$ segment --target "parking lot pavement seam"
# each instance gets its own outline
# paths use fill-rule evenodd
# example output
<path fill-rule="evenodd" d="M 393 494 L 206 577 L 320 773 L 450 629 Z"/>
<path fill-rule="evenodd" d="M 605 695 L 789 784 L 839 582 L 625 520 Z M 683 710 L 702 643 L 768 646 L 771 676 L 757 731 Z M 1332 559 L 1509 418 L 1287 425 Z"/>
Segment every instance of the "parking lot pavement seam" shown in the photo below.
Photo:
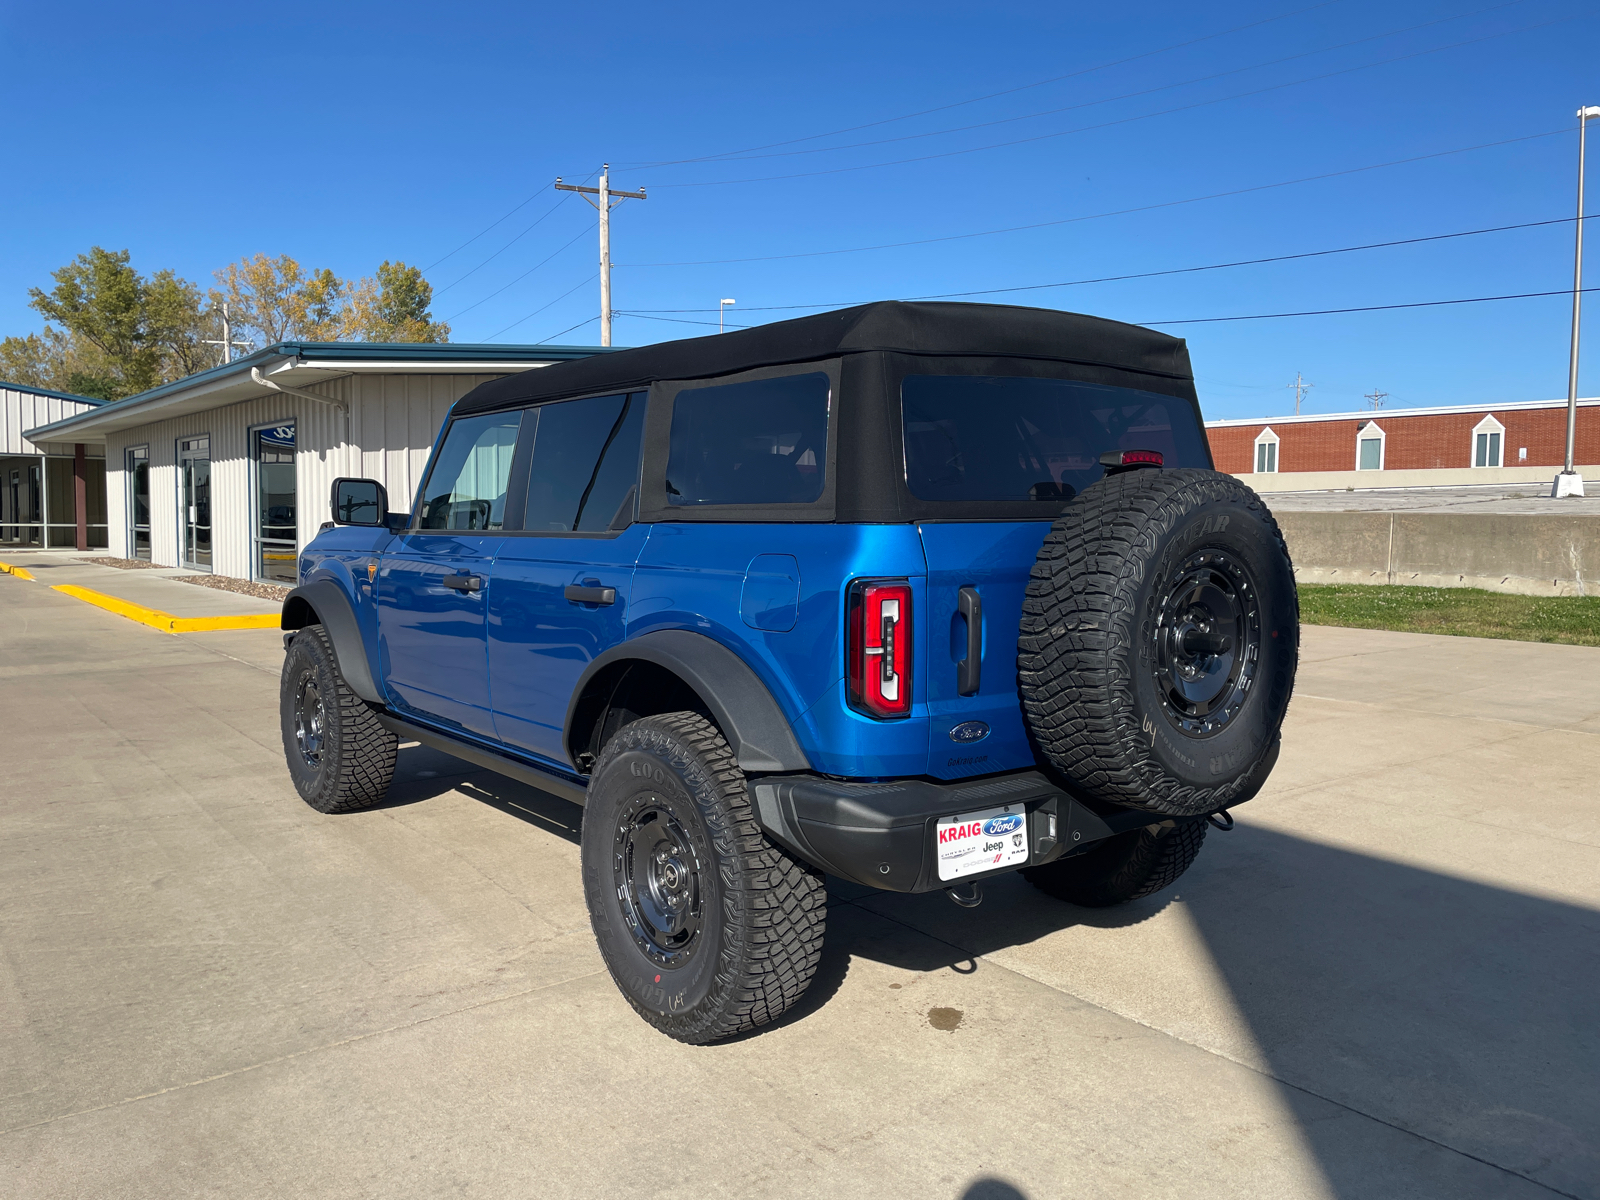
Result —
<path fill-rule="evenodd" d="M 428 1016 L 281 1055 L 212 1075 L 129 1097 L 45 1118 L 0 1131 L 1 1137 L 132 1104 L 207 1084 L 389 1034 L 423 1026 L 446 1018 L 561 987 L 606 973 L 602 968 L 501 996 L 491 998 Z"/>
<path fill-rule="evenodd" d="M 1581 727 L 1592 720 L 1592 716 L 1583 716 L 1568 724 L 1540 724 L 1497 716 L 1476 714 L 1468 715 L 1436 711 L 1415 705 L 1397 704 L 1386 704 L 1370 701 L 1305 693 L 1296 693 L 1293 699 L 1303 699 L 1375 709 L 1379 711 L 1398 711 L 1439 717 L 1452 720 L 1470 721 L 1510 725 L 1537 731 L 1568 731 L 1588 734 L 1592 732 Z"/>
<path fill-rule="evenodd" d="M 1159 1027 L 1128 1013 L 1121 1012 L 989 956 L 976 954 L 965 947 L 878 910 L 864 907 L 855 900 L 840 898 L 838 904 L 848 905 L 958 951 L 975 963 L 980 960 L 994 968 L 1030 982 L 1095 1009 L 1144 1028 L 1159 1036 L 1190 1047 L 1200 1052 L 1233 1064 L 1280 1086 L 1319 1100 L 1351 1114 L 1529 1183 L 1567 1200 L 1587 1200 L 1581 1196 L 1561 1190 L 1518 1171 L 1361 1109 L 1285 1078 L 1277 1073 Z"/>
<path fill-rule="evenodd" d="M 278 628 L 282 617 L 276 613 L 207 617 L 180 617 L 74 584 L 52 585 L 50 589 L 168 634 Z"/>

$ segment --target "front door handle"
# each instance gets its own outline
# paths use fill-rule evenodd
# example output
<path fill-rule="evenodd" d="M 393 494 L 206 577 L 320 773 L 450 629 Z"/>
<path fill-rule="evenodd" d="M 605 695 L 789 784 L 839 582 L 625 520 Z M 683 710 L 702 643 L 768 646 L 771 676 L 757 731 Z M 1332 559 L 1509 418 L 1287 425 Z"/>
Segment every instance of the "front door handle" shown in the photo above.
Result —
<path fill-rule="evenodd" d="M 477 592 L 481 590 L 482 578 L 471 574 L 457 574 L 443 577 L 442 582 L 445 587 L 454 590 L 465 592 Z"/>
<path fill-rule="evenodd" d="M 564 597 L 570 602 L 603 605 L 613 605 L 616 599 L 616 589 L 611 587 L 570 584 L 564 588 Z"/>
<path fill-rule="evenodd" d="M 961 587 L 958 594 L 958 610 L 966 620 L 967 640 L 965 657 L 958 664 L 958 694 L 964 696 L 977 694 L 980 686 L 982 658 L 982 603 L 980 594 L 974 587 Z"/>

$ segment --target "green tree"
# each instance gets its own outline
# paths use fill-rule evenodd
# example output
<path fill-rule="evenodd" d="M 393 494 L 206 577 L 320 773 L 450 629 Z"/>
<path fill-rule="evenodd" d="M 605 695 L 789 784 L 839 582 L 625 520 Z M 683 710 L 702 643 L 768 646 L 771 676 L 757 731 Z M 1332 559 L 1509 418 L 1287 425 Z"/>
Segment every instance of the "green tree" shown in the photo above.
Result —
<path fill-rule="evenodd" d="M 98 370 L 87 372 L 102 380 L 108 378 L 119 397 L 145 390 L 161 382 L 162 347 L 150 334 L 147 317 L 147 282 L 131 267 L 129 251 L 109 252 L 97 246 L 53 273 L 55 287 L 48 293 L 38 288 L 29 289 L 30 305 L 48 321 L 61 326 L 71 340 L 87 343 L 103 360 Z"/>
<path fill-rule="evenodd" d="M 375 342 L 448 342 L 450 331 L 449 324 L 433 321 L 431 312 L 432 288 L 419 269 L 397 261 L 392 263 L 386 260 L 378 268 L 375 277 L 365 278 L 351 288 L 345 330 L 346 337 Z"/>

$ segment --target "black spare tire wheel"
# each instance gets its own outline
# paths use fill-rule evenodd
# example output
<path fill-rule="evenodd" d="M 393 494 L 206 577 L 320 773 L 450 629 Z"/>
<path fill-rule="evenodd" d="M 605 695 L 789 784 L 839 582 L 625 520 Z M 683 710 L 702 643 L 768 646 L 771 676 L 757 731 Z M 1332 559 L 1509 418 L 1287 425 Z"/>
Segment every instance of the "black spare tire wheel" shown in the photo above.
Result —
<path fill-rule="evenodd" d="M 1091 485 L 1066 506 L 1038 554 L 1027 589 L 1019 641 L 1019 682 L 1027 724 L 1041 751 L 1060 772 L 1090 796 L 1118 805 L 1178 816 L 1205 815 L 1250 798 L 1262 786 L 1277 756 L 1280 729 L 1291 695 L 1298 658 L 1298 601 L 1289 554 L 1271 513 L 1252 490 L 1231 476 L 1201 469 L 1142 469 L 1117 473 Z"/>
<path fill-rule="evenodd" d="M 699 713 L 679 712 L 639 719 L 621 728 L 603 748 L 589 785 L 581 832 L 582 875 L 592 926 L 612 979 L 634 1010 L 660 1031 L 687 1043 L 705 1043 L 751 1030 L 774 1020 L 803 995 L 819 963 L 827 910 L 822 876 L 767 841 L 755 820 L 744 774 L 722 734 Z"/>

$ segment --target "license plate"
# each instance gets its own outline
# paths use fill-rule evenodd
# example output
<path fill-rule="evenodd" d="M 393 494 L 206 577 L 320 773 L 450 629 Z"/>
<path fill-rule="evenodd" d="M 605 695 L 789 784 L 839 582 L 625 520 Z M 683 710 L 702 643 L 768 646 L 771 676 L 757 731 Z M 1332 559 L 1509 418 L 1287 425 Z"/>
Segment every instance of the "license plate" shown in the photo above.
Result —
<path fill-rule="evenodd" d="M 1028 858 L 1026 815 L 1025 806 L 1018 804 L 941 818 L 936 824 L 936 844 L 939 880 L 947 880 L 1026 863 Z"/>

